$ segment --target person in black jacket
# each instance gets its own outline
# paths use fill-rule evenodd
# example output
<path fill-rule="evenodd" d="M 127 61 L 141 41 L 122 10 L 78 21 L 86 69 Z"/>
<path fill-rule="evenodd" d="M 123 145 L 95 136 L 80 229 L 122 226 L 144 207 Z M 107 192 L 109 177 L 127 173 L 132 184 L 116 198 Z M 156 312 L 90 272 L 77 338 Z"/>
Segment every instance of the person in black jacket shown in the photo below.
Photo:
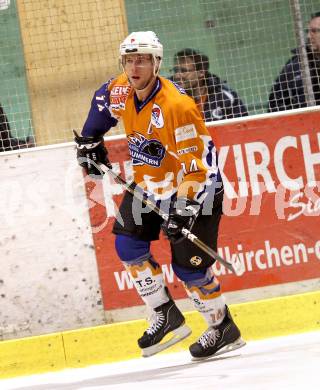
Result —
<path fill-rule="evenodd" d="M 292 58 L 287 62 L 274 84 L 271 92 L 269 96 L 269 112 L 273 112 L 286 110 L 305 107 L 307 106 L 307 101 L 304 89 L 301 61 L 298 49 L 294 49 Z M 320 105 L 320 12 L 314 13 L 316 14 L 311 15 L 306 32 L 307 36 L 306 51 L 307 52 L 311 81 L 316 105 Z"/>
<path fill-rule="evenodd" d="M 20 139 L 16 138 L 11 134 L 9 121 L 0 102 L 0 152 L 15 150 L 24 148 L 34 146 L 34 143 L 31 136 L 24 139 Z"/>
<path fill-rule="evenodd" d="M 186 93 L 193 97 L 204 116 L 205 122 L 239 117 L 249 115 L 246 107 L 239 97 L 237 93 L 227 86 L 225 81 L 223 81 L 217 76 L 209 72 L 209 60 L 207 56 L 194 49 L 189 48 L 185 48 L 175 54 L 174 59 L 173 75 L 170 79 L 175 82 L 186 91 Z"/>

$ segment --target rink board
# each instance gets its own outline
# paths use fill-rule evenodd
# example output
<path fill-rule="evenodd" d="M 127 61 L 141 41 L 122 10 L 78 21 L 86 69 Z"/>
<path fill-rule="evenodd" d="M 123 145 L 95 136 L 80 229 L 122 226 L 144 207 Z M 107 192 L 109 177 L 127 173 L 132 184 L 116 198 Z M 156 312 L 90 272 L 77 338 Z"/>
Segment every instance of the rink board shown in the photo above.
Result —
<path fill-rule="evenodd" d="M 143 332 L 146 326 L 146 321 L 142 320 L 107 325 L 21 339 L 0 342 L 0 378 L 5 378 L 60 370 L 65 368 L 82 367 L 91 365 L 137 358 L 141 355 L 136 340 Z M 241 330 L 243 338 L 248 341 L 310 331 L 320 330 L 320 292 L 307 293 L 229 306 L 233 316 Z M 186 350 L 190 344 L 196 340 L 206 327 L 204 321 L 198 312 L 187 312 L 186 321 L 193 331 L 191 336 L 182 342 L 163 353 Z"/>
<path fill-rule="evenodd" d="M 80 170 L 75 158 L 75 144 L 69 144 L 1 153 L 0 162 L 3 166 L 0 190 L 0 257 L 2 261 L 0 288 L 1 304 L 0 339 L 20 338 L 143 318 L 144 309 L 131 280 L 116 254 L 111 229 L 117 205 L 121 200 L 123 189 L 110 181 L 108 176 L 96 183 L 89 183 Z M 245 118 L 238 122 L 231 120 L 209 126 L 219 150 L 226 184 L 226 208 L 219 235 L 219 252 L 227 261 L 237 253 L 244 260 L 246 271 L 240 279 L 222 268 L 217 265 L 215 271 L 229 304 L 320 290 L 320 242 L 319 233 L 320 198 L 317 194 L 320 181 L 320 110 L 316 111 L 292 112 L 288 115 Z M 174 274 L 171 266 L 168 242 L 162 238 L 152 246 L 154 256 L 163 268 L 166 283 L 175 299 L 186 302 L 182 308 L 185 312 L 193 309 L 180 282 Z M 130 182 L 132 170 L 125 137 L 114 137 L 106 141 L 114 168 Z M 312 190 L 290 205 L 290 191 L 284 192 L 278 185 L 285 175 Z M 277 185 L 278 192 L 270 192 L 272 184 L 268 179 L 269 188 L 258 196 L 251 195 L 254 181 L 262 157 L 265 165 L 263 169 L 265 180 L 269 174 Z M 228 199 L 232 198 L 230 183 L 237 177 L 250 181 L 247 196 L 243 187 L 231 208 Z M 303 213 L 288 221 L 289 215 L 300 212 L 305 201 L 310 203 Z M 312 189 L 307 186 L 314 178 L 317 185 Z M 239 183 L 235 183 L 234 191 L 239 192 Z M 261 214 L 257 212 L 261 200 Z"/>
<path fill-rule="evenodd" d="M 218 253 L 228 261 L 235 256 L 239 256 L 245 267 L 245 274 L 240 279 L 216 262 L 214 269 L 224 292 L 231 292 L 301 281 L 320 277 L 320 242 L 318 232 L 318 221 L 320 214 L 320 110 L 292 112 L 287 115 L 266 116 L 243 121 L 228 121 L 207 126 L 219 151 L 219 163 L 225 187 L 224 214 L 220 226 L 218 244 Z M 111 317 L 114 311 L 141 305 L 142 301 L 137 295 L 129 275 L 120 262 L 114 246 L 115 236 L 111 233 L 117 210 L 123 195 L 123 188 L 106 175 L 103 181 L 94 182 L 85 177 L 94 245 L 100 277 L 104 308 L 112 320 L 117 321 L 117 317 Z M 170 262 L 170 249 L 168 241 L 161 235 L 160 240 L 152 243 L 152 254 L 162 267 L 166 282 L 175 299 L 186 298 L 185 290 L 173 271 Z M 129 183 L 132 179 L 132 169 L 126 138 L 114 140 L 107 140 L 106 143 L 114 169 Z"/>

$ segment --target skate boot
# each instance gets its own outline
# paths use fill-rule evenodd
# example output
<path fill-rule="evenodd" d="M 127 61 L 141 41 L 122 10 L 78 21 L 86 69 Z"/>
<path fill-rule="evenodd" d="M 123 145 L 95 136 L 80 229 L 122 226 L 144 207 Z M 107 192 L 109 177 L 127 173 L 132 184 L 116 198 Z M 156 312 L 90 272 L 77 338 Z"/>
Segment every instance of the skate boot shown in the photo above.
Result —
<path fill-rule="evenodd" d="M 219 325 L 215 327 L 210 327 L 204 332 L 196 343 L 192 344 L 189 348 L 191 354 L 194 360 L 202 360 L 225 353 L 240 348 L 246 344 L 241 338 L 240 331 L 236 325 L 233 321 L 231 315 L 227 306 L 226 307 L 226 314 L 223 322 Z"/>
<path fill-rule="evenodd" d="M 147 357 L 151 356 L 179 342 L 191 334 L 191 330 L 185 323 L 185 318 L 172 299 L 171 298 L 168 302 L 154 309 L 153 317 L 151 320 L 151 325 L 144 333 L 142 337 L 138 340 L 138 344 L 142 351 L 142 356 Z M 165 342 L 161 342 L 167 334 L 172 337 Z"/>

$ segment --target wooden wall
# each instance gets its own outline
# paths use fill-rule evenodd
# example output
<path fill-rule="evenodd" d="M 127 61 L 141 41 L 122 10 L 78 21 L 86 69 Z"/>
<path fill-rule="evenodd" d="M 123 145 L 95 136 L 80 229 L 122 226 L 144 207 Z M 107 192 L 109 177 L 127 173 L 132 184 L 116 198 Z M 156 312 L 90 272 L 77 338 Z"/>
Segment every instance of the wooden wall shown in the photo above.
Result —
<path fill-rule="evenodd" d="M 37 146 L 72 140 L 72 129 L 80 129 L 86 117 L 94 90 L 110 77 L 119 73 L 118 56 L 119 44 L 127 34 L 127 24 L 123 0 L 40 0 L 18 0 L 18 7 L 25 58 L 33 122 L 36 138 Z M 117 128 L 112 134 L 122 131 Z"/>

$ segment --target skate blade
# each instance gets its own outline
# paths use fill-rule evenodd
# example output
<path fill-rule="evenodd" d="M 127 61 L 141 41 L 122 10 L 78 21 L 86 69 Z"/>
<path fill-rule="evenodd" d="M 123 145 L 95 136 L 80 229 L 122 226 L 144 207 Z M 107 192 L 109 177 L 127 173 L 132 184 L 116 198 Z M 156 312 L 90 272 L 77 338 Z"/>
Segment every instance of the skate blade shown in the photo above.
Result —
<path fill-rule="evenodd" d="M 152 346 L 145 348 L 142 349 L 142 356 L 145 357 L 149 357 L 154 355 L 172 346 L 181 341 L 187 337 L 191 334 L 191 329 L 186 325 L 184 325 L 172 331 L 165 336 L 172 336 L 170 339 L 164 342 L 161 342 Z"/>
<path fill-rule="evenodd" d="M 240 337 L 234 342 L 225 346 L 219 350 L 214 354 L 209 356 L 203 357 L 192 357 L 191 361 L 198 361 L 207 360 L 226 353 L 236 350 L 246 345 L 246 342 Z"/>

